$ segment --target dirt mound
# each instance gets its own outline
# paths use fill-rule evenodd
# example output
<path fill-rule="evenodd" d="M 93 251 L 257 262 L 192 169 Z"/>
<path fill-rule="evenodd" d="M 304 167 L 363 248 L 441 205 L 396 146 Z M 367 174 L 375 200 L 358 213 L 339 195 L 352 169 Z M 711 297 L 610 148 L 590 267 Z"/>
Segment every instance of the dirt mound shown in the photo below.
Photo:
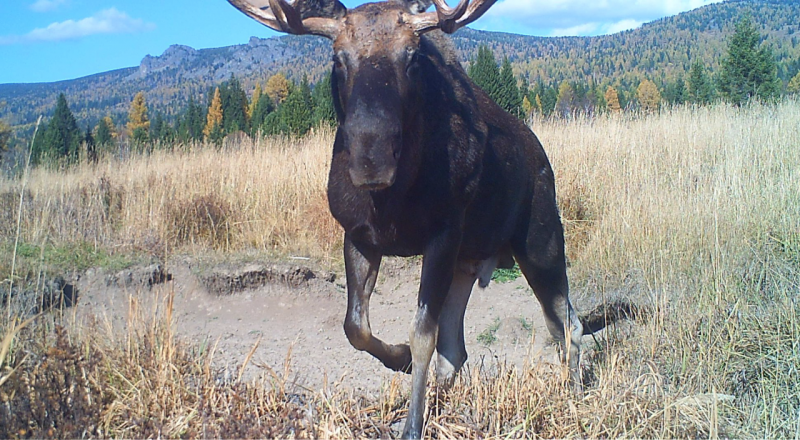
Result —
<path fill-rule="evenodd" d="M 294 288 L 308 285 L 309 281 L 313 279 L 321 279 L 332 283 L 336 279 L 335 274 L 322 272 L 316 273 L 308 267 L 296 265 L 280 264 L 261 265 L 257 264 L 250 264 L 243 267 L 233 267 L 226 265 L 215 267 L 200 276 L 200 280 L 210 293 L 220 296 L 235 294 L 247 290 L 260 288 L 268 284 L 279 284 Z"/>

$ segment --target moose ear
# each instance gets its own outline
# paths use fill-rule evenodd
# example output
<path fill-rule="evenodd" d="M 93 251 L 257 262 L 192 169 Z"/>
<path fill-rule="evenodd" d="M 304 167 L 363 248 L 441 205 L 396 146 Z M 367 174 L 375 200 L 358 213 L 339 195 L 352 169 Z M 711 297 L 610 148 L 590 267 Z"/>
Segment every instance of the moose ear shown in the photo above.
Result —
<path fill-rule="evenodd" d="M 424 12 L 432 5 L 432 0 L 395 0 L 405 6 L 409 13 L 414 14 L 419 14 Z"/>

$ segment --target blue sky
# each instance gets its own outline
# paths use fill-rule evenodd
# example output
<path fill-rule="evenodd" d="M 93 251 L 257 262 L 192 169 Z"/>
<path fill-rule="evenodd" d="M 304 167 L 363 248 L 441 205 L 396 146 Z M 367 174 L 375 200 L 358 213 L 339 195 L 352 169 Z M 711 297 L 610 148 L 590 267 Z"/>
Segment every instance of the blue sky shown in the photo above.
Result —
<path fill-rule="evenodd" d="M 277 34 L 243 15 L 223 0 L 3 0 L 0 6 L 0 83 L 46 82 L 70 79 L 119 68 L 136 66 L 145 55 L 159 55 L 172 44 L 184 44 L 198 49 L 246 43 L 250 36 L 269 37 Z M 715 0 L 499 0 L 472 28 L 544 36 L 608 34 L 636 27 L 643 23 L 719 1 Z M 343 0 L 346 6 L 353 7 L 366 1 L 361 0 Z M 453 6 L 456 0 L 448 0 Z"/>

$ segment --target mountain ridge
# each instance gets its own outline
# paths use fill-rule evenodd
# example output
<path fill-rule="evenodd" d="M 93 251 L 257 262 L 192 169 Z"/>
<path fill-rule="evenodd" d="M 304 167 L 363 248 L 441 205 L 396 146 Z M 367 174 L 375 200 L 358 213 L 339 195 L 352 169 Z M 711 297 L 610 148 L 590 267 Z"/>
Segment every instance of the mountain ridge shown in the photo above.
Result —
<path fill-rule="evenodd" d="M 463 29 L 451 36 L 463 64 L 473 57 L 479 45 L 486 44 L 494 51 L 499 61 L 506 55 L 512 63 L 515 75 L 531 82 L 542 81 L 556 83 L 564 80 L 613 84 L 622 88 L 635 87 L 644 77 L 662 83 L 688 71 L 692 60 L 699 59 L 714 70 L 726 48 L 725 37 L 732 33 L 734 24 L 745 14 L 749 14 L 773 49 L 779 66 L 779 75 L 785 79 L 800 67 L 800 2 L 781 0 L 728 0 L 650 22 L 634 29 L 609 35 L 585 37 L 545 37 Z M 297 82 L 305 74 L 313 84 L 329 70 L 331 52 L 329 40 L 311 36 L 280 36 L 264 39 L 252 36 L 247 43 L 216 48 L 196 49 L 180 44 L 172 45 L 159 56 L 146 55 L 138 66 L 113 70 L 75 79 L 50 83 L 0 84 L 0 102 L 5 101 L 7 105 L 0 110 L 0 118 L 22 130 L 29 129 L 39 115 L 52 113 L 58 93 L 65 93 L 71 109 L 81 125 L 92 124 L 109 113 L 118 122 L 123 122 L 133 95 L 144 90 L 151 111 L 157 111 L 169 118 L 181 112 L 191 99 L 204 104 L 212 87 L 235 75 L 250 94 L 256 82 L 264 84 L 271 75 L 280 71 Z"/>

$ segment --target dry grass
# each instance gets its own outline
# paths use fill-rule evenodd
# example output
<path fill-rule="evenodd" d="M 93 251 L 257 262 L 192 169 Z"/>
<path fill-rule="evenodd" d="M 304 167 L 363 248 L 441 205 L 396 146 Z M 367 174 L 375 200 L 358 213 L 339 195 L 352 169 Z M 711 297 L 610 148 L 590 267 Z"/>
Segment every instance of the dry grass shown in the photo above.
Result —
<path fill-rule="evenodd" d="M 299 254 L 326 260 L 340 244 L 340 229 L 328 212 L 325 192 L 332 134 L 330 130 L 320 130 L 300 140 L 276 139 L 244 142 L 221 149 L 200 145 L 174 151 L 161 150 L 123 160 L 108 156 L 96 164 L 84 163 L 68 170 L 36 169 L 26 192 L 23 241 L 28 243 L 51 242 L 88 242 L 115 249 L 144 251 L 156 255 L 213 250 L 227 252 L 256 249 L 276 255 Z M 18 182 L 0 181 L 0 203 L 10 206 L 19 200 Z"/>
<path fill-rule="evenodd" d="M 534 128 L 546 147 L 557 175 L 560 202 L 566 226 L 573 290 L 580 301 L 606 301 L 623 296 L 654 310 L 648 319 L 612 328 L 584 349 L 586 394 L 579 398 L 568 393 L 553 367 L 535 364 L 519 369 L 502 366 L 474 367 L 459 378 L 454 389 L 438 396 L 433 388 L 426 434 L 436 438 L 627 437 L 800 437 L 800 294 L 800 103 L 792 101 L 773 106 L 681 108 L 645 117 L 613 116 L 567 121 L 534 121 Z M 16 369 L 0 390 L 0 437 L 314 437 L 325 438 L 388 437 L 404 415 L 406 390 L 393 381 L 374 397 L 355 396 L 338 388 L 298 392 L 287 383 L 288 373 L 265 372 L 263 378 L 243 384 L 210 369 L 213 351 L 185 345 L 172 334 L 169 296 L 159 303 L 159 314 L 132 304 L 127 334 L 104 332 L 102 322 L 62 331 L 46 323 L 19 330 L 0 377 Z M 63 172 L 40 170 L 33 174 L 24 205 L 23 237 L 26 242 L 82 240 L 106 246 L 168 248 L 166 252 L 261 249 L 277 256 L 300 252 L 326 262 L 338 259 L 339 232 L 326 210 L 324 187 L 332 134 L 320 133 L 301 141 L 248 144 L 224 151 L 202 148 L 187 152 L 157 153 L 120 162 L 109 158 L 96 167 L 85 165 Z M 13 192 L 19 182 L 1 182 L 2 194 Z M 5 322 L 4 335 L 14 328 Z"/>

